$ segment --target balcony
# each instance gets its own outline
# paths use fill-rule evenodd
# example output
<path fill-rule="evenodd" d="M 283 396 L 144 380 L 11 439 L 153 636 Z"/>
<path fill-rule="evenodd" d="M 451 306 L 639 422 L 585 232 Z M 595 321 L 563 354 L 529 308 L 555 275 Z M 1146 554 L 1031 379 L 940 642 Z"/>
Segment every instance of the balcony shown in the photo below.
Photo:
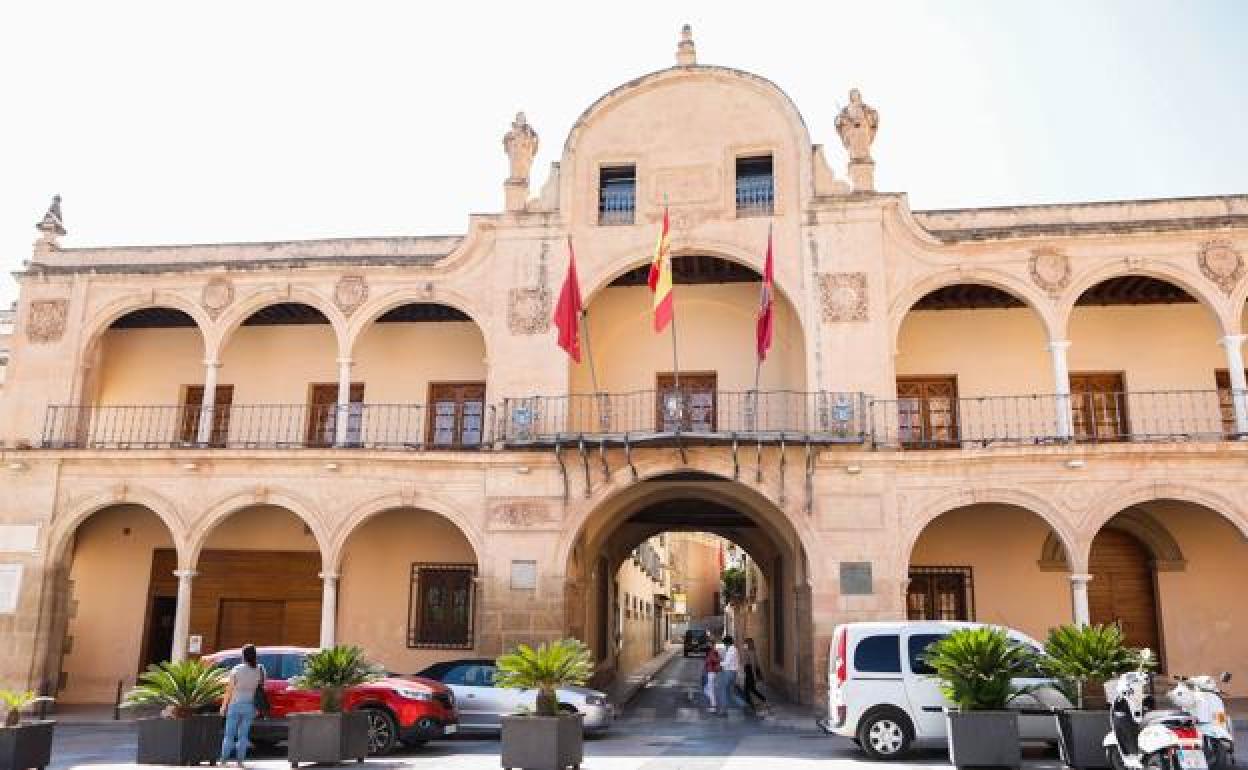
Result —
<path fill-rule="evenodd" d="M 771 216 L 774 212 L 774 180 L 771 175 L 741 177 L 736 180 L 736 209 L 738 217 L 761 216 Z"/>

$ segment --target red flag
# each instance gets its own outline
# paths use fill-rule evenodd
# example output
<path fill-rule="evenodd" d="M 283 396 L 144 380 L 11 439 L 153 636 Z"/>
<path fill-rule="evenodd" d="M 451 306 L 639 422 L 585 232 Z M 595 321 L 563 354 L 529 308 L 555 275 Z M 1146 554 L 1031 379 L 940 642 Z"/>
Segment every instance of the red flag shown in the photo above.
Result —
<path fill-rule="evenodd" d="M 768 241 L 756 328 L 756 345 L 757 357 L 760 362 L 765 359 L 772 342 L 774 313 L 773 312 L 773 254 L 772 233 L 769 227 Z"/>
<path fill-rule="evenodd" d="M 668 252 L 670 224 L 668 209 L 665 208 L 661 229 L 648 274 L 648 285 L 651 291 L 655 291 L 660 277 L 663 258 Z"/>
<path fill-rule="evenodd" d="M 580 363 L 581 356 L 579 340 L 580 322 L 583 307 L 575 263 L 575 258 L 570 235 L 568 239 L 569 263 L 567 272 L 556 307 L 553 320 L 558 330 L 558 345 L 565 350 L 575 362 Z"/>

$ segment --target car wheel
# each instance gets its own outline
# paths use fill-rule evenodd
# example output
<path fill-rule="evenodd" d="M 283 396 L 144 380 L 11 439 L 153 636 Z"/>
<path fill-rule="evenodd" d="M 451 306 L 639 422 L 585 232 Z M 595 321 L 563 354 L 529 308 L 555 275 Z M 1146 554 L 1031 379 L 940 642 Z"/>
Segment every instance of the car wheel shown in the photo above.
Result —
<path fill-rule="evenodd" d="M 898 758 L 906 754 L 913 739 L 913 729 L 907 716 L 901 711 L 894 709 L 882 709 L 870 713 L 861 720 L 857 732 L 857 737 L 861 747 L 868 757 L 875 760 L 889 760 Z"/>
<path fill-rule="evenodd" d="M 366 708 L 361 710 L 366 714 L 368 721 L 368 749 L 370 755 L 386 754 L 393 750 L 397 742 L 397 726 L 395 720 L 387 711 L 377 708 Z"/>

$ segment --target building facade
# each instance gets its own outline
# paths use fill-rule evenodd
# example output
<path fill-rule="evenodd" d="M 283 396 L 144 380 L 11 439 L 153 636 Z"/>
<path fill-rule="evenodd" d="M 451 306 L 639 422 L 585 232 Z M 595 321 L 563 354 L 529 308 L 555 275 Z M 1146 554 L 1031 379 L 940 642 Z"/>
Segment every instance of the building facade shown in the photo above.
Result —
<path fill-rule="evenodd" d="M 441 657 L 494 654 L 515 643 L 576 635 L 592 647 L 605 674 L 619 666 L 611 636 L 617 569 L 642 542 L 665 530 L 698 530 L 725 536 L 746 550 L 765 578 L 756 611 L 770 633 L 768 679 L 808 702 L 819 695 L 832 628 L 840 621 L 906 617 L 978 618 L 1042 635 L 1051 624 L 1119 620 L 1132 641 L 1156 648 L 1168 671 L 1232 670 L 1245 693 L 1248 624 L 1248 413 L 1243 356 L 1248 204 L 1245 196 L 912 212 L 903 193 L 876 191 L 870 147 L 881 118 L 855 91 L 836 125 L 849 165 L 838 174 L 782 89 L 758 75 L 701 63 L 686 32 L 673 67 L 642 76 L 597 99 L 577 120 L 539 191 L 529 181 L 538 135 L 522 114 L 507 132 L 503 211 L 470 217 L 466 235 L 119 248 L 68 248 L 58 200 L 41 223 L 33 257 L 23 271 L 0 414 L 6 492 L 0 514 L 0 683 L 54 690 L 63 702 L 105 702 L 147 662 L 251 642 L 359 643 L 390 670 L 415 671 Z M 665 205 L 670 211 L 680 371 L 674 370 L 670 337 L 651 332 L 646 272 Z M 551 325 L 570 238 L 575 245 L 593 363 L 570 364 Z M 755 326 L 768 233 L 775 244 L 774 342 L 755 382 Z"/>

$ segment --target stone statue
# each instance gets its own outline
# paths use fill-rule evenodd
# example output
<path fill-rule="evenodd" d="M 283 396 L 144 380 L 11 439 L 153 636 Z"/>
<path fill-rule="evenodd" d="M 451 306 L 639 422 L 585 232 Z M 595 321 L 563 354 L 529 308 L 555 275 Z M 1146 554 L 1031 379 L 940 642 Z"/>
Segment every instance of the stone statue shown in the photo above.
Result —
<path fill-rule="evenodd" d="M 523 182 L 527 185 L 530 169 L 538 148 L 538 136 L 534 129 L 528 124 L 524 112 L 518 112 L 511 128 L 504 137 L 503 146 L 509 158 L 510 166 L 509 184 Z"/>
<path fill-rule="evenodd" d="M 61 195 L 54 195 L 51 203 L 43 218 L 35 227 L 47 237 L 62 236 L 67 233 L 63 225 L 61 206 Z"/>
<path fill-rule="evenodd" d="M 851 102 L 840 111 L 835 123 L 836 128 L 848 153 L 851 162 L 862 161 L 871 162 L 870 148 L 877 132 L 879 120 L 877 111 L 863 102 L 859 90 L 851 89 L 849 96 Z"/>

